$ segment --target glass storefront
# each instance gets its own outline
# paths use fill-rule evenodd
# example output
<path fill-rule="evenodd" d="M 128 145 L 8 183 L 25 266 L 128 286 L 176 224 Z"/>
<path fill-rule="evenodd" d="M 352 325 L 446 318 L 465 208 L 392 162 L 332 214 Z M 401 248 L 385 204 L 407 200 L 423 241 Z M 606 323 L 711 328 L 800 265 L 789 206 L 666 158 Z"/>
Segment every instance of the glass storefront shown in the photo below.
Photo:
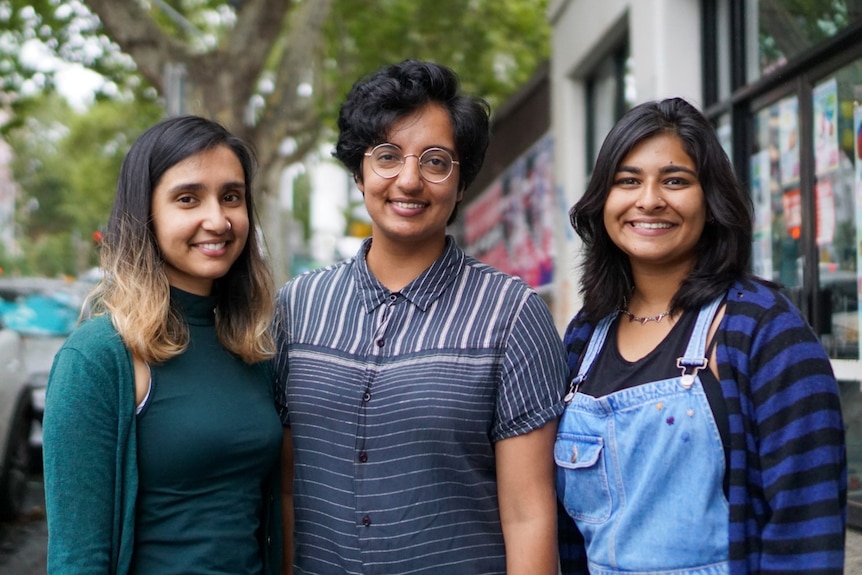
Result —
<path fill-rule="evenodd" d="M 859 154 L 859 141 L 860 110 L 855 100 L 862 92 L 862 60 L 839 69 L 836 73 L 815 86 L 813 92 L 813 124 L 815 168 L 815 236 L 817 252 L 819 291 L 822 295 L 824 324 L 821 338 L 831 357 L 838 359 L 860 359 L 859 272 L 859 244 L 862 238 L 862 213 L 856 195 L 862 187 L 862 161 Z"/>
<path fill-rule="evenodd" d="M 758 71 L 757 76 L 769 73 L 776 70 L 798 55 L 835 36 L 862 18 L 862 4 L 854 0 L 809 0 L 804 2 L 783 0 L 761 0 L 745 3 L 747 9 L 746 18 L 757 26 L 749 26 L 758 32 L 757 43 L 752 43 L 758 50 L 756 61 Z M 748 81 L 753 81 L 757 77 L 751 77 Z"/>
<path fill-rule="evenodd" d="M 800 246 L 802 219 L 802 209 L 800 188 L 797 99 L 792 95 L 754 113 L 754 146 L 750 161 L 751 195 L 755 210 L 754 227 L 753 270 L 756 275 L 780 282 L 795 300 L 803 281 L 803 256 Z"/>
<path fill-rule="evenodd" d="M 748 110 L 745 120 L 750 131 L 747 146 L 733 148 L 749 150 L 746 158 L 735 158 L 739 170 L 746 173 L 755 209 L 753 267 L 755 274 L 779 282 L 806 316 L 829 355 L 838 376 L 847 436 L 849 495 L 849 524 L 862 528 L 862 317 L 859 306 L 862 301 L 862 98 L 862 35 L 846 33 L 848 28 L 859 30 L 862 19 L 862 2 L 796 2 L 773 0 L 738 4 L 744 8 L 748 44 L 744 54 L 747 83 L 737 87 L 737 93 L 748 91 L 750 95 L 735 102 L 735 110 Z M 715 120 L 720 133 L 727 132 L 725 115 L 716 114 Z M 830 41 L 844 33 L 843 41 Z"/>

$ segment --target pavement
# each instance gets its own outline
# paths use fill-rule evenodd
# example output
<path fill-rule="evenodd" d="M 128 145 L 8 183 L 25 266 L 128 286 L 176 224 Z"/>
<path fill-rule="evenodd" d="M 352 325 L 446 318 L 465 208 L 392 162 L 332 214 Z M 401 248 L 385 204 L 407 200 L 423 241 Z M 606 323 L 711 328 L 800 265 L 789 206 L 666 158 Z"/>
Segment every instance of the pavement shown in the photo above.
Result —
<path fill-rule="evenodd" d="M 32 481 L 29 490 L 31 494 L 28 510 L 20 520 L 7 524 L 0 524 L 0 572 L 4 575 L 46 575 L 45 552 L 47 541 L 47 531 L 44 515 L 44 502 L 41 481 Z M 848 528 L 846 534 L 845 575 L 862 575 L 862 530 Z"/>
<path fill-rule="evenodd" d="M 848 528 L 846 533 L 845 556 L 845 567 L 844 571 L 845 575 L 862 575 L 862 531 L 854 529 Z"/>

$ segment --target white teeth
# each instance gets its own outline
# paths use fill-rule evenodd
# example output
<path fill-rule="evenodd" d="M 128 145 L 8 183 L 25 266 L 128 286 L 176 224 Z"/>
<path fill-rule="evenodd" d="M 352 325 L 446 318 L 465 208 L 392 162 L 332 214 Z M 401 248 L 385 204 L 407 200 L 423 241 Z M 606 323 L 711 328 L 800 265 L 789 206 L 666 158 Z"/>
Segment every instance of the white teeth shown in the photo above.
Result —
<path fill-rule="evenodd" d="M 393 204 L 400 208 L 409 209 L 418 209 L 423 207 L 423 204 L 419 203 L 407 202 L 402 202 L 394 201 Z"/>
<path fill-rule="evenodd" d="M 226 244 L 224 241 L 219 243 L 209 243 L 199 244 L 200 248 L 208 250 L 219 250 L 224 248 Z"/>
<path fill-rule="evenodd" d="M 654 223 L 644 222 L 635 222 L 631 225 L 636 228 L 653 229 L 667 229 L 673 226 L 668 223 L 664 223 L 658 222 Z"/>

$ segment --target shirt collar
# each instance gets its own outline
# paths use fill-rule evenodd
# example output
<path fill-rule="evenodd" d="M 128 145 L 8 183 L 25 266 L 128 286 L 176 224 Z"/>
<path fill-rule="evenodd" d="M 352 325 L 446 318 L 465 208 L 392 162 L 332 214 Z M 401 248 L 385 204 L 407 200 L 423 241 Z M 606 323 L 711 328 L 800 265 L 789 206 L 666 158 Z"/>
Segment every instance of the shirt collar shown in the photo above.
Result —
<path fill-rule="evenodd" d="M 447 236 L 443 252 L 437 260 L 404 288 L 398 292 L 409 301 L 424 311 L 451 285 L 464 265 L 465 254 L 457 245 L 452 236 Z M 373 238 L 366 238 L 355 257 L 352 275 L 357 284 L 359 295 L 368 314 L 375 309 L 387 301 L 392 292 L 380 283 L 367 266 L 366 257 Z"/>

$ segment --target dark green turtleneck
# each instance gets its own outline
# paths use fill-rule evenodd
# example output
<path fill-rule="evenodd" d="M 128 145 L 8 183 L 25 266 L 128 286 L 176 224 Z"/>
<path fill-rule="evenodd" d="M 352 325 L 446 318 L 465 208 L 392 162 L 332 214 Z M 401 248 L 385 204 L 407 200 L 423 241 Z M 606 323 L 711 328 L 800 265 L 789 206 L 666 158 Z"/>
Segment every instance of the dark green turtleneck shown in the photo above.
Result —
<path fill-rule="evenodd" d="M 214 323 L 214 298 L 194 295 L 172 288 L 171 296 L 183 311 L 190 328 L 190 343 L 186 352 L 153 369 L 150 394 L 137 418 L 138 461 L 140 481 L 137 509 L 133 574 L 138 575 L 167 575 L 260 574 L 263 563 L 257 537 L 263 509 L 261 486 L 279 460 L 282 428 L 275 409 L 268 372 L 264 363 L 251 366 L 226 351 L 217 340 Z"/>

